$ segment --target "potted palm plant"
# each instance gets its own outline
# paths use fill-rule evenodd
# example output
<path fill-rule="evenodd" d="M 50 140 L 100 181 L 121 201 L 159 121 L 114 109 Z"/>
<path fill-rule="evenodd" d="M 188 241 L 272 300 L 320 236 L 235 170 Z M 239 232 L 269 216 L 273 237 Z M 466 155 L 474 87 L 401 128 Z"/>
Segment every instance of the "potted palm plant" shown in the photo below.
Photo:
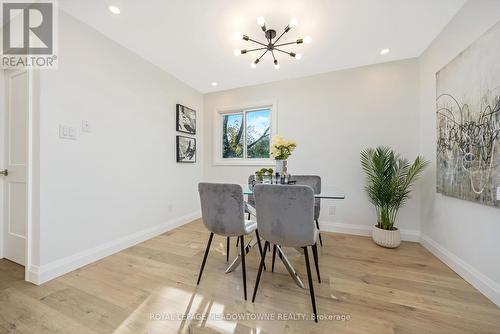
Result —
<path fill-rule="evenodd" d="M 372 237 L 375 243 L 381 246 L 389 248 L 395 248 L 399 246 L 401 242 L 400 230 L 395 227 L 398 211 L 406 202 L 410 197 L 411 188 L 418 177 L 428 164 L 422 157 L 418 156 L 412 164 L 388 147 L 379 147 L 375 149 L 369 148 L 361 152 L 361 162 L 362 168 L 366 175 L 366 179 L 367 183 L 365 189 L 372 204 L 375 206 L 377 214 L 377 224 L 372 227 Z"/>

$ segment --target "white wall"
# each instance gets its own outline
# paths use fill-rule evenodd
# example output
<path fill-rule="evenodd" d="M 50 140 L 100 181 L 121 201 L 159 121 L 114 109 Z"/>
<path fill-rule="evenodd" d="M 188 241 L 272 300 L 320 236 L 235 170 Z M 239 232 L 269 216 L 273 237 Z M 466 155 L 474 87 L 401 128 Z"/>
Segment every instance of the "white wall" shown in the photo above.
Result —
<path fill-rule="evenodd" d="M 84 24 L 61 12 L 59 24 L 59 69 L 40 72 L 40 209 L 39 228 L 40 234 L 39 263 L 34 256 L 33 280 L 40 282 L 120 249 L 132 243 L 194 218 L 199 210 L 197 184 L 202 178 L 203 164 L 178 164 L 175 160 L 175 104 L 180 103 L 198 110 L 198 138 L 202 137 L 203 121 L 203 98 L 201 94 Z M 59 123 L 78 128 L 78 140 L 58 139 Z M 81 120 L 89 120 L 93 131 L 85 134 L 81 130 Z M 201 145 L 198 151 L 198 162 L 202 159 Z"/>
<path fill-rule="evenodd" d="M 500 306 L 500 210 L 490 207 L 437 194 L 435 180 L 436 170 L 436 124 L 435 111 L 436 87 L 435 74 L 496 23 L 500 20 L 500 1 L 490 0 L 469 1 L 423 54 L 420 59 L 420 92 L 421 118 L 420 122 L 421 153 L 432 160 L 432 172 L 425 175 L 421 195 L 421 208 L 423 243 L 437 254 L 455 270 Z"/>
<path fill-rule="evenodd" d="M 213 145 L 214 113 L 216 108 L 251 104 L 276 99 L 278 106 L 278 133 L 298 142 L 298 147 L 289 160 L 289 169 L 292 174 L 319 174 L 325 186 L 335 186 L 344 190 L 348 198 L 341 201 L 323 201 L 321 221 L 326 229 L 340 230 L 347 228 L 349 232 L 369 233 L 370 226 L 376 221 L 375 213 L 364 192 L 364 180 L 359 161 L 359 154 L 362 149 L 379 145 L 389 145 L 410 159 L 414 159 L 418 153 L 418 69 L 416 60 L 405 60 L 324 74 L 220 92 L 205 95 L 205 176 L 206 180 L 243 183 L 258 167 L 213 166 Z M 400 213 L 400 228 L 418 232 L 420 226 L 419 197 L 416 192 L 413 199 Z M 328 216 L 330 204 L 336 206 L 336 216 Z M 325 222 L 336 223 L 325 226 Z M 353 224 L 348 226 L 339 224 Z"/>

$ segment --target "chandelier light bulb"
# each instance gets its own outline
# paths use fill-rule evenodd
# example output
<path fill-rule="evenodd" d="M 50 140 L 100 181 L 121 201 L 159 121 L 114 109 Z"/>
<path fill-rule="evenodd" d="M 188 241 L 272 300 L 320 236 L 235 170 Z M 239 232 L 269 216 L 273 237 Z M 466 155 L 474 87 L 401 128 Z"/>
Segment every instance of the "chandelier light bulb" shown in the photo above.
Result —
<path fill-rule="evenodd" d="M 233 52 L 234 55 L 237 56 L 241 55 L 241 50 L 237 49 L 236 48 Z"/>
<path fill-rule="evenodd" d="M 111 5 L 109 7 L 108 5 L 108 10 L 112 13 L 116 15 L 118 15 L 122 12 L 121 11 L 117 6 Z"/>
<path fill-rule="evenodd" d="M 274 67 L 275 69 L 279 69 L 280 67 L 280 65 L 276 59 L 274 61 Z"/>
<path fill-rule="evenodd" d="M 291 28 L 293 28 L 297 26 L 298 24 L 298 20 L 296 18 L 292 18 L 290 21 L 288 26 Z"/>
<path fill-rule="evenodd" d="M 300 60 L 302 57 L 303 56 L 299 53 L 295 55 L 295 59 Z"/>
<path fill-rule="evenodd" d="M 251 68 L 256 68 L 256 66 L 255 62 L 252 62 L 251 64 Z"/>
<path fill-rule="evenodd" d="M 241 32 L 237 32 L 235 33 L 234 34 L 234 38 L 237 40 L 243 39 L 243 34 Z"/>
<path fill-rule="evenodd" d="M 257 23 L 260 27 L 264 27 L 265 25 L 265 20 L 263 16 L 259 16 L 257 19 Z"/>
<path fill-rule="evenodd" d="M 313 41 L 312 40 L 311 36 L 306 36 L 303 40 L 305 44 L 309 44 Z"/>

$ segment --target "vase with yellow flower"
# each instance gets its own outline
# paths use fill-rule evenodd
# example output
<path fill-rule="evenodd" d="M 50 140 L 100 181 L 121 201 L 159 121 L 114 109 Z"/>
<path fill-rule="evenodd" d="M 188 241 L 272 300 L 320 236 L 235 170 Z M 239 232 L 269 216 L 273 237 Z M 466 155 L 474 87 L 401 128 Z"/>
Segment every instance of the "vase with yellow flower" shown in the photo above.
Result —
<path fill-rule="evenodd" d="M 281 136 L 277 135 L 272 138 L 271 147 L 271 156 L 275 159 L 276 163 L 276 172 L 281 176 L 287 176 L 288 172 L 287 160 L 297 146 L 296 142 L 291 140 L 286 140 Z"/>

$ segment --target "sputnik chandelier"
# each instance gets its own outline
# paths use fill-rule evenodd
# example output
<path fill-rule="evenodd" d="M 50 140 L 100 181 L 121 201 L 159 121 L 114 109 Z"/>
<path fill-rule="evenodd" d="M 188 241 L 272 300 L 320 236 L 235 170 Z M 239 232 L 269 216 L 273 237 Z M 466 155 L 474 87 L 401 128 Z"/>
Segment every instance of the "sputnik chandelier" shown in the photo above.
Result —
<path fill-rule="evenodd" d="M 236 49 L 233 53 L 237 56 L 252 52 L 265 51 L 251 63 L 251 67 L 254 69 L 264 56 L 269 52 L 272 56 L 275 69 L 279 69 L 280 65 L 275 55 L 275 51 L 286 54 L 298 60 L 302 59 L 300 53 L 289 52 L 282 49 L 282 48 L 290 45 L 306 43 L 307 44 L 311 42 L 312 40 L 310 36 L 304 37 L 291 42 L 282 42 L 278 44 L 284 35 L 297 26 L 298 22 L 297 19 L 291 19 L 289 23 L 281 34 L 276 38 L 277 34 L 276 30 L 266 28 L 264 17 L 261 16 L 257 18 L 257 23 L 265 34 L 266 42 L 261 42 L 253 39 L 246 35 L 240 33 L 236 33 L 236 37 L 239 39 L 257 44 L 259 47 L 248 49 Z"/>

